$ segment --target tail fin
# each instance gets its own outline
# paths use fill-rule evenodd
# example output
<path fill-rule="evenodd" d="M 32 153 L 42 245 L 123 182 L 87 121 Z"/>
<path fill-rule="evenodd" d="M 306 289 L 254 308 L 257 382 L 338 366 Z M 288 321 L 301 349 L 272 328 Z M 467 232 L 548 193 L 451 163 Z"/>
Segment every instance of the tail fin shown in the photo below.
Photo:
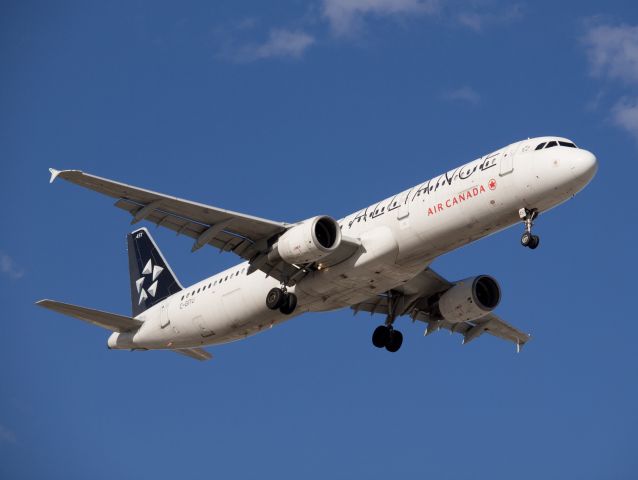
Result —
<path fill-rule="evenodd" d="M 127 235 L 130 277 L 130 282 L 132 306 L 132 312 L 134 317 L 173 294 L 183 289 L 179 282 L 146 228 L 141 228 Z"/>

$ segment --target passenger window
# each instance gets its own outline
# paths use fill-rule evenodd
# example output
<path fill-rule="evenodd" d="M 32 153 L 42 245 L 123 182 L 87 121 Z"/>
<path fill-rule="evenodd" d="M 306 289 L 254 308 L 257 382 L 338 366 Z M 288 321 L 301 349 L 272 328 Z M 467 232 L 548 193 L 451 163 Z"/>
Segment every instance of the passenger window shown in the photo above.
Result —
<path fill-rule="evenodd" d="M 208 288 L 210 289 L 212 285 L 212 283 L 209 283 Z"/>
<path fill-rule="evenodd" d="M 190 291 L 189 293 L 187 293 L 186 297 L 187 299 L 190 295 Z"/>
<path fill-rule="evenodd" d="M 182 302 L 184 300 L 184 296 L 182 296 L 181 299 Z"/>
<path fill-rule="evenodd" d="M 546 144 L 546 142 L 544 142 L 540 144 L 535 148 L 535 150 L 539 150 L 543 148 Z"/>
<path fill-rule="evenodd" d="M 569 142 L 559 141 L 559 145 L 562 146 L 572 148 L 577 148 L 575 144 Z"/>
<path fill-rule="evenodd" d="M 557 146 L 559 144 L 555 141 L 550 141 L 552 142 L 548 142 L 545 148 L 549 148 Z"/>
<path fill-rule="evenodd" d="M 224 281 L 227 281 L 228 280 L 228 276 L 227 275 L 224 279 Z"/>
<path fill-rule="evenodd" d="M 201 289 L 198 289 L 197 292 L 197 293 L 201 293 L 200 292 Z"/>

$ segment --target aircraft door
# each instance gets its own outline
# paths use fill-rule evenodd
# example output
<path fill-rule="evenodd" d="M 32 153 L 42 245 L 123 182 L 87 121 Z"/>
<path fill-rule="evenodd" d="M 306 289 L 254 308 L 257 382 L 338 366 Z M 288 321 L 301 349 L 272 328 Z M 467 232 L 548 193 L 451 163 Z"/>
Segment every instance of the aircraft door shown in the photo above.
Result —
<path fill-rule="evenodd" d="M 170 324 L 170 320 L 168 314 L 168 306 L 165 301 L 165 303 L 161 306 L 160 319 L 160 327 L 163 328 Z"/>
<path fill-rule="evenodd" d="M 201 337 L 205 338 L 214 335 L 216 333 L 209 329 L 204 320 L 204 316 L 199 315 L 193 318 L 193 320 L 194 325 L 195 325 L 199 332 Z"/>
<path fill-rule="evenodd" d="M 403 220 L 409 216 L 409 195 L 411 190 L 403 192 L 396 197 L 392 203 L 392 206 L 397 209 L 397 220 Z"/>
<path fill-rule="evenodd" d="M 244 326 L 247 322 L 243 314 L 246 308 L 246 305 L 240 288 L 235 289 L 222 295 L 222 303 L 226 316 L 226 317 L 233 327 L 238 328 Z"/>
<path fill-rule="evenodd" d="M 501 155 L 500 164 L 500 170 L 499 174 L 501 177 L 509 174 L 513 172 L 514 166 L 513 160 L 514 160 L 515 153 L 518 148 L 518 144 L 515 144 L 506 148 Z"/>

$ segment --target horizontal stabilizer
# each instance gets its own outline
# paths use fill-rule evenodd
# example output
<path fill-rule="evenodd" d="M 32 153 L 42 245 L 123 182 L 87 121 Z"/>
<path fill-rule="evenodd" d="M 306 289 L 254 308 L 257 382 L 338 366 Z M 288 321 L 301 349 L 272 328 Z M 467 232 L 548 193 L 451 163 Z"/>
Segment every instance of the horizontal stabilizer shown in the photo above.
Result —
<path fill-rule="evenodd" d="M 64 303 L 46 299 L 36 302 L 37 305 L 84 321 L 109 330 L 117 332 L 125 332 L 137 329 L 142 325 L 141 321 L 130 317 L 121 315 Z"/>
<path fill-rule="evenodd" d="M 195 359 L 200 361 L 204 361 L 208 360 L 212 358 L 212 354 L 201 348 L 188 348 L 184 349 L 173 349 L 172 351 Z"/>

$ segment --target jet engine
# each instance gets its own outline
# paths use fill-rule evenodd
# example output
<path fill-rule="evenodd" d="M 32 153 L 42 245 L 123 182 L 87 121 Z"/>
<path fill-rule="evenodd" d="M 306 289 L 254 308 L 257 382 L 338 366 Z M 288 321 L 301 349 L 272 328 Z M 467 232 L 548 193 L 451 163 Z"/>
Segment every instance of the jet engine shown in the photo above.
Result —
<path fill-rule="evenodd" d="M 341 230 L 337 221 L 328 216 L 318 216 L 302 222 L 284 233 L 273 247 L 268 257 L 270 261 L 276 261 L 280 259 L 291 264 L 304 264 L 316 262 L 336 250 L 341 241 Z"/>
<path fill-rule="evenodd" d="M 458 282 L 441 296 L 438 301 L 438 311 L 443 319 L 453 323 L 476 320 L 484 316 L 493 310 L 497 306 L 500 301 L 501 295 L 500 287 L 495 279 L 486 275 L 478 275 Z"/>

